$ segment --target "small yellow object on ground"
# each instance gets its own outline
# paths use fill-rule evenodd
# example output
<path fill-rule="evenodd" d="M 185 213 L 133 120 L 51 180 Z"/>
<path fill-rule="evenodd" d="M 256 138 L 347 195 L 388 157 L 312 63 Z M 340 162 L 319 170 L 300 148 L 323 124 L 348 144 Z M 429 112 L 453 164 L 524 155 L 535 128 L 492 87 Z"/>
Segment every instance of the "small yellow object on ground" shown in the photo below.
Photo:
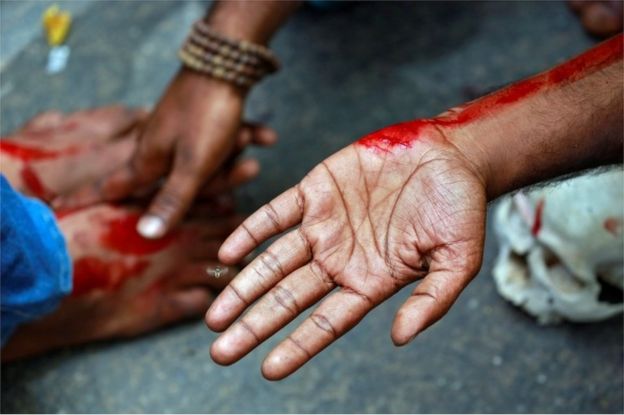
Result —
<path fill-rule="evenodd" d="M 48 42 L 52 46 L 57 46 L 63 43 L 69 32 L 71 24 L 71 14 L 67 11 L 61 11 L 57 4 L 51 6 L 43 13 L 42 20 L 43 26 L 45 30 Z"/>

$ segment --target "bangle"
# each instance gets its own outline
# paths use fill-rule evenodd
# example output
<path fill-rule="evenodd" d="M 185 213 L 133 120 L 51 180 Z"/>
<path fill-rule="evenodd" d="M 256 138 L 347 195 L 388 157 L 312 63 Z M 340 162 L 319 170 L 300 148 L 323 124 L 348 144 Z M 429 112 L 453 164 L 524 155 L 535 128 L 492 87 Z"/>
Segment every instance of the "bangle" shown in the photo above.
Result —
<path fill-rule="evenodd" d="M 201 20 L 196 22 L 186 40 L 180 49 L 178 55 L 183 64 L 187 67 L 198 72 L 229 82 L 244 88 L 248 88 L 260 81 L 264 76 L 279 70 L 279 62 L 276 56 L 266 47 L 243 40 L 235 40 L 218 33 Z"/>

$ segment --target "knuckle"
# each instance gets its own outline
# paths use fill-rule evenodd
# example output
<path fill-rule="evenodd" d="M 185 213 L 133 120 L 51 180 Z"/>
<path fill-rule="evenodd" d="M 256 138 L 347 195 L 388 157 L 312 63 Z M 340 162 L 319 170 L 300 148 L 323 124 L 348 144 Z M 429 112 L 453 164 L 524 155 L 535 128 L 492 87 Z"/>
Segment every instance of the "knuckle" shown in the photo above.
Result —
<path fill-rule="evenodd" d="M 244 318 L 240 320 L 239 319 L 239 323 L 241 327 L 243 327 L 259 344 L 261 341 L 261 339 L 256 332 L 252 325 L 246 322 Z"/>
<path fill-rule="evenodd" d="M 296 300 L 292 292 L 287 288 L 280 286 L 276 286 L 271 292 L 276 304 L 277 304 L 284 309 L 294 316 L 298 314 L 300 309 Z"/>
<path fill-rule="evenodd" d="M 281 278 L 285 276 L 282 266 L 277 256 L 268 250 L 259 255 L 259 262 L 271 272 Z"/>
<path fill-rule="evenodd" d="M 338 333 L 336 329 L 329 319 L 323 315 L 317 312 L 318 313 L 313 313 L 310 317 L 311 321 L 321 330 L 328 333 L 334 337 L 337 337 Z"/>
<path fill-rule="evenodd" d="M 256 281 L 260 286 L 261 288 L 265 290 L 270 289 L 271 285 L 271 278 L 268 277 L 265 273 L 261 271 L 257 265 L 252 268 L 253 273 L 257 276 L 257 280 Z"/>
<path fill-rule="evenodd" d="M 170 216 L 185 209 L 190 196 L 173 186 L 169 186 L 160 193 L 154 203 L 153 210 L 165 215 Z"/>
<path fill-rule="evenodd" d="M 268 204 L 264 205 L 262 211 L 270 222 L 271 222 L 275 230 L 281 230 L 282 228 L 280 225 L 279 215 L 275 209 L 272 205 L 270 201 Z"/>
<path fill-rule="evenodd" d="M 259 245 L 259 241 L 253 233 L 249 227 L 244 221 L 240 226 L 247 234 L 256 246 Z"/>
<path fill-rule="evenodd" d="M 287 336 L 287 339 L 295 345 L 297 349 L 298 349 L 304 353 L 308 358 L 310 358 L 314 355 L 303 345 L 301 341 L 298 340 L 291 334 Z"/>

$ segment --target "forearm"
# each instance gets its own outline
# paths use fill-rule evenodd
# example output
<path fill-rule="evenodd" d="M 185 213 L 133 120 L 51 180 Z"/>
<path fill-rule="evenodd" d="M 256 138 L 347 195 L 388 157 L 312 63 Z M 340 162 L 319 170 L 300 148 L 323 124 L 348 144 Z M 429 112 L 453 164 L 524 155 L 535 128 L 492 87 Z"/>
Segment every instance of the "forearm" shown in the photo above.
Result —
<path fill-rule="evenodd" d="M 486 183 L 489 200 L 518 188 L 580 170 L 621 162 L 623 149 L 623 119 L 622 36 L 618 35 L 573 59 L 546 72 L 515 84 L 436 118 L 436 123 L 453 137 L 456 145 L 477 165 Z"/>
<path fill-rule="evenodd" d="M 263 1 L 227 0 L 229 1 L 217 1 L 210 10 L 205 19 L 207 23 L 224 35 L 237 39 L 242 39 L 261 44 L 266 45 L 277 30 L 301 4 L 300 0 L 286 1 L 271 0 Z"/>

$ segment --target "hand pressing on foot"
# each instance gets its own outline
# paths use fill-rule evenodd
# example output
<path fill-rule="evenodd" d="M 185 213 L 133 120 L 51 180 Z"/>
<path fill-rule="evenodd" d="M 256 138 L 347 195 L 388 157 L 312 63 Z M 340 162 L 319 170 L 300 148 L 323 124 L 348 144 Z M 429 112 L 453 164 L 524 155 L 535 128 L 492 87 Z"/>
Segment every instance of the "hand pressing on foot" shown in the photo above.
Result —
<path fill-rule="evenodd" d="M 99 180 L 120 170 L 129 160 L 136 148 L 139 134 L 148 116 L 147 111 L 119 106 L 110 106 L 67 114 L 51 111 L 40 114 L 28 122 L 19 130 L 0 141 L 1 171 L 18 191 L 49 202 L 61 195 L 79 188 L 87 183 Z M 274 131 L 259 125 L 245 123 L 238 132 L 234 148 L 224 167 L 200 192 L 205 196 L 214 196 L 252 179 L 259 173 L 259 165 L 255 159 L 237 159 L 241 152 L 249 144 L 264 146 L 274 144 L 276 137 Z M 136 194 L 144 195 L 157 191 L 157 186 L 136 188 Z M 72 203 L 63 204 L 61 197 L 54 205 L 60 208 L 73 208 L 77 205 Z M 98 188 L 106 192 L 106 187 Z"/>
<path fill-rule="evenodd" d="M 433 118 L 394 125 L 372 133 L 321 162 L 296 185 L 251 215 L 224 243 L 218 255 L 225 264 L 237 262 L 269 237 L 291 229 L 244 268 L 214 301 L 206 315 L 206 324 L 215 331 L 226 331 L 212 344 L 211 355 L 218 364 L 232 364 L 317 302 L 323 302 L 267 356 L 261 369 L 265 377 L 278 380 L 292 373 L 357 324 L 371 310 L 409 284 L 421 279 L 397 313 L 390 334 L 395 344 L 404 345 L 444 315 L 480 268 L 484 245 L 486 202 L 513 189 L 578 170 L 622 161 L 622 36 L 618 36 L 558 67 Z"/>
<path fill-rule="evenodd" d="M 219 278 L 215 278 L 215 270 L 218 266 L 217 251 L 222 239 L 240 223 L 240 219 L 232 214 L 209 220 L 204 214 L 201 218 L 189 218 L 171 234 L 157 241 L 143 239 L 135 230 L 140 213 L 139 208 L 102 204 L 56 216 L 73 262 L 73 290 L 71 295 L 63 300 L 57 310 L 40 320 L 19 327 L 2 351 L 3 361 L 39 354 L 60 347 L 107 339 L 133 337 L 181 321 L 197 317 L 203 314 L 215 295 L 231 278 L 234 272 L 233 266 L 220 273 Z M 208 205 L 203 211 L 211 211 Z"/>
<path fill-rule="evenodd" d="M 88 181 L 82 186 L 64 192 L 53 201 L 56 208 L 70 208 L 89 205 L 105 201 L 116 201 L 149 189 L 154 195 L 151 203 L 139 225 L 139 230 L 145 237 L 160 238 L 181 219 L 203 187 L 213 182 L 233 184 L 251 173 L 258 173 L 257 161 L 243 161 L 234 163 L 233 159 L 247 143 L 266 145 L 274 143 L 277 137 L 273 131 L 262 126 L 241 122 L 242 106 L 242 97 L 237 89 L 226 83 L 211 80 L 186 69 L 177 76 L 162 100 L 139 129 L 134 146 L 122 163 L 115 169 Z M 171 175 L 165 177 L 171 169 Z"/>
<path fill-rule="evenodd" d="M 3 359 L 36 354 L 56 347 L 107 338 L 135 335 L 204 312 L 214 289 L 219 289 L 231 271 L 223 272 L 223 277 L 216 280 L 208 274 L 216 275 L 218 246 L 240 221 L 233 213 L 233 199 L 227 193 L 235 186 L 251 179 L 258 173 L 258 163 L 253 159 L 240 161 L 236 159 L 244 147 L 251 143 L 267 146 L 274 141 L 274 133 L 262 127 L 246 124 L 239 132 L 234 150 L 230 155 L 225 169 L 206 185 L 198 202 L 191 209 L 192 216 L 179 228 L 159 241 L 148 241 L 139 236 L 136 229 L 141 207 L 136 197 L 132 205 L 115 206 L 101 203 L 88 208 L 56 209 L 56 215 L 74 261 L 73 293 L 54 314 L 19 329 L 3 352 Z M 57 112 L 44 113 L 29 121 L 22 129 L 0 141 L 1 171 L 16 190 L 48 201 L 57 194 L 116 170 L 126 162 L 136 144 L 137 131 L 146 116 L 146 112 L 114 106 L 78 112 L 67 115 Z"/>

